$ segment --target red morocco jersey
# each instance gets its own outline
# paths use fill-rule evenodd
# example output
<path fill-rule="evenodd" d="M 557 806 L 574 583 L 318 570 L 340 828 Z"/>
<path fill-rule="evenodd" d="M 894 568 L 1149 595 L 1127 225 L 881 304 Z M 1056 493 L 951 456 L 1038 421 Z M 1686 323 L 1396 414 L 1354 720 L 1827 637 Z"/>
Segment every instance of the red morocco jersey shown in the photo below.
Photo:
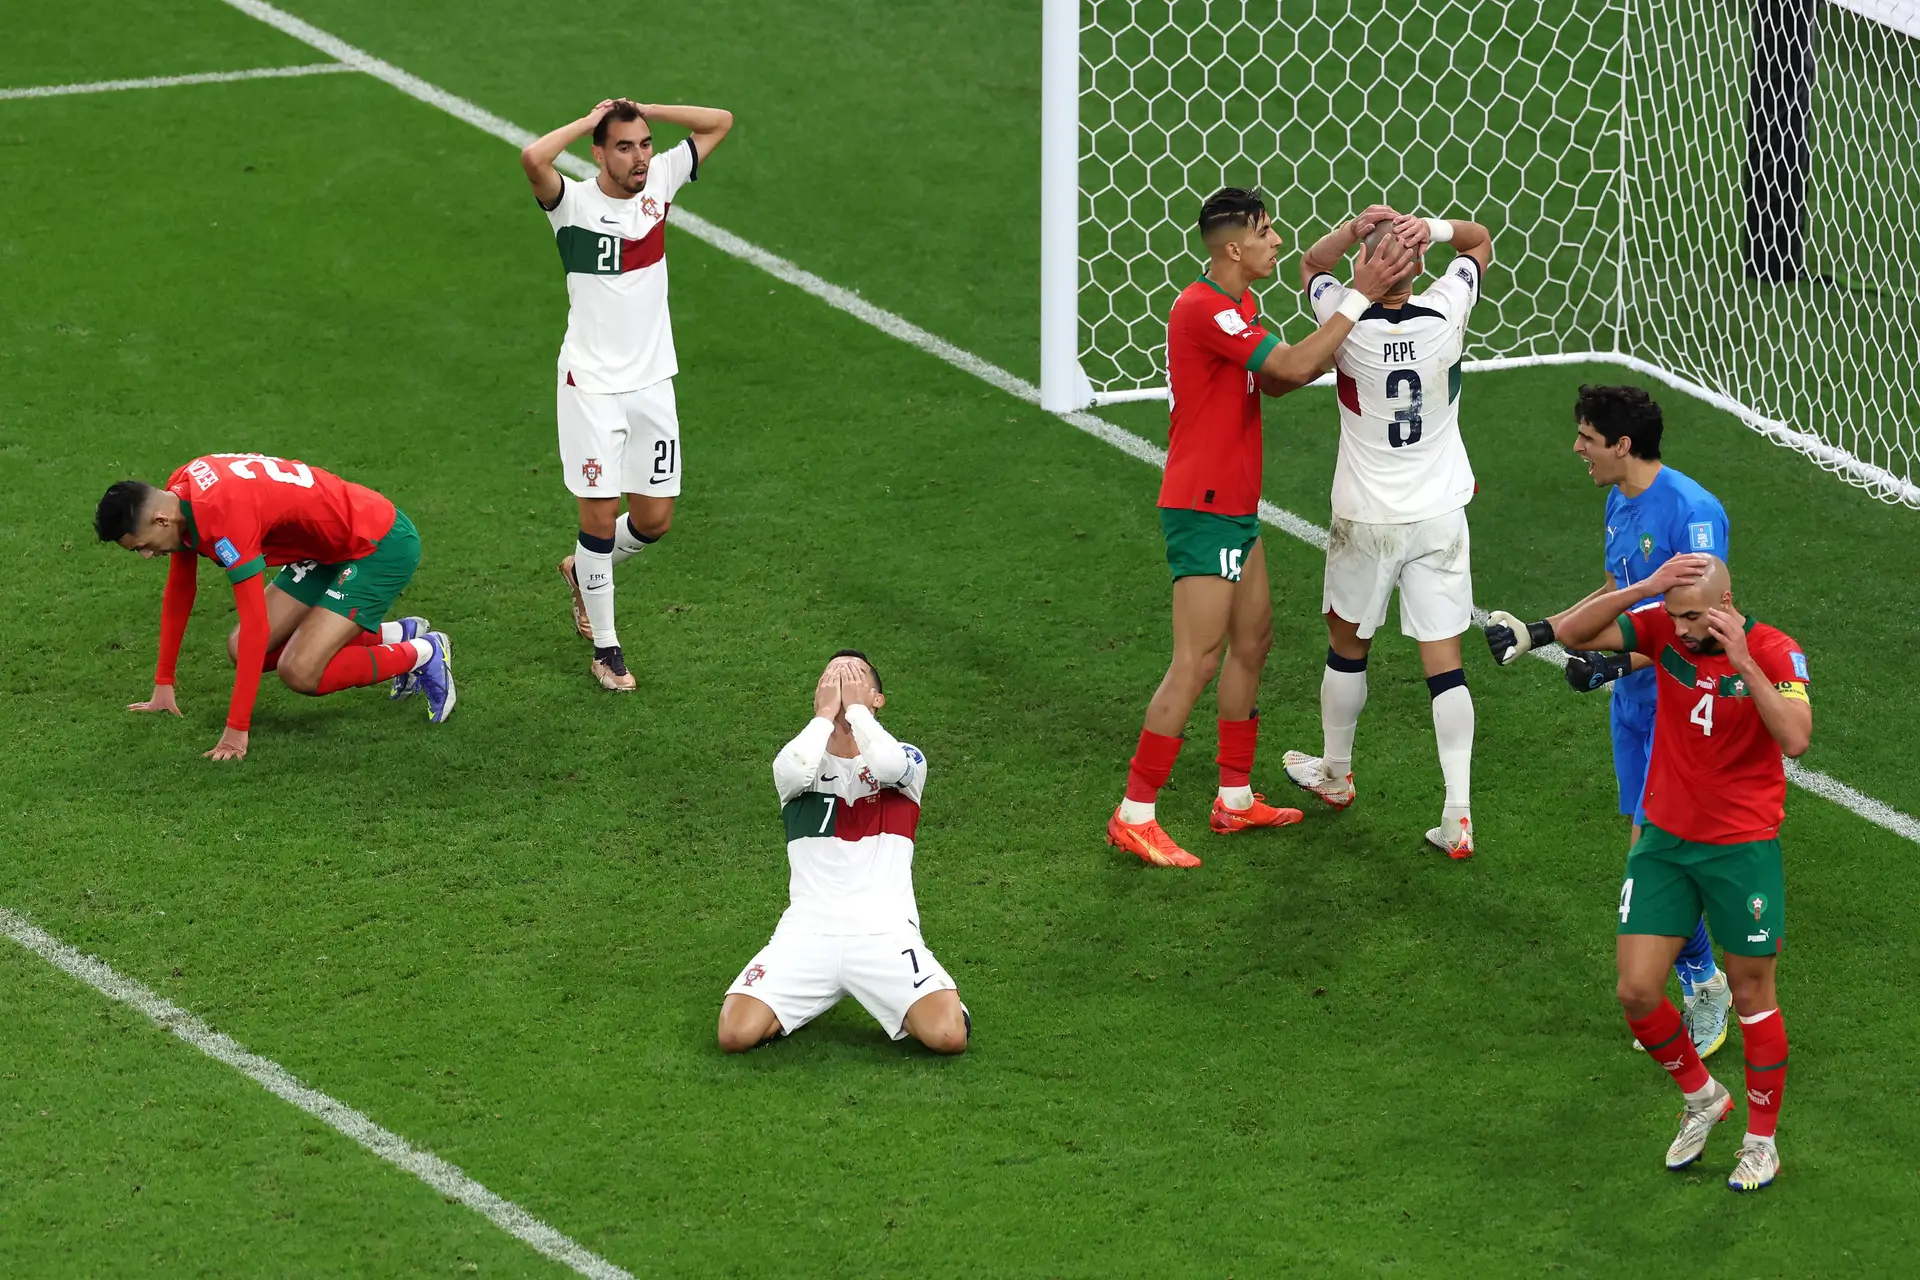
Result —
<path fill-rule="evenodd" d="M 1626 646 L 1653 659 L 1658 670 L 1654 744 L 1644 800 L 1648 820 L 1676 837 L 1700 843 L 1725 844 L 1775 839 L 1783 817 L 1785 789 L 1783 754 L 1725 654 L 1691 653 L 1679 642 L 1671 617 L 1658 605 L 1619 619 Z M 1805 655 L 1793 637 L 1749 617 L 1745 623 L 1747 645 L 1758 667 L 1785 697 L 1807 702 L 1808 667 Z"/>
<path fill-rule="evenodd" d="M 1260 392 L 1253 373 L 1280 340 L 1257 322 L 1257 302 L 1249 289 L 1237 301 L 1203 275 L 1179 295 L 1169 317 L 1168 360 L 1171 404 L 1168 460 L 1158 501 L 1161 508 L 1191 509 L 1235 516 L 1256 514 L 1261 492 L 1262 452 Z"/>
<path fill-rule="evenodd" d="M 394 523 L 396 507 L 380 493 L 304 463 L 260 454 L 218 454 L 199 457 L 172 473 L 166 488 L 182 500 L 187 521 L 186 538 L 189 549 L 218 563 L 236 585 L 268 567 L 311 560 L 331 565 L 366 557 Z"/>

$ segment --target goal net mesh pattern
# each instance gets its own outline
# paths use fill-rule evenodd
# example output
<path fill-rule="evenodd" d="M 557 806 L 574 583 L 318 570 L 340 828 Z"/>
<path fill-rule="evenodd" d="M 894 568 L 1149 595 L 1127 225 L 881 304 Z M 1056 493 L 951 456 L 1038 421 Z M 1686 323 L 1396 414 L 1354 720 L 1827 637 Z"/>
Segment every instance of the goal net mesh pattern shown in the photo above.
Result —
<path fill-rule="evenodd" d="M 1098 397 L 1165 386 L 1165 318 L 1175 296 L 1205 265 L 1193 227 L 1201 199 L 1222 185 L 1261 187 L 1284 239 L 1280 272 L 1263 290 L 1263 309 L 1293 329 L 1304 315 L 1293 267 L 1304 244 L 1378 199 L 1412 213 L 1474 217 L 1495 232 L 1495 264 L 1470 337 L 1470 369 L 1598 356 L 1642 365 L 1722 402 L 1758 428 L 1884 496 L 1920 505 L 1920 425 L 1907 384 L 1916 365 L 1917 242 L 1911 226 L 1920 184 L 1919 42 L 1875 19 L 1815 0 L 1383 0 L 1080 0 L 1079 317 L 1081 366 Z M 1760 206 L 1766 247 L 1795 258 L 1791 271 L 1755 274 L 1752 206 Z M 1790 244 L 1764 214 L 1805 228 Z M 1782 190 L 1748 199 L 1749 177 Z"/>

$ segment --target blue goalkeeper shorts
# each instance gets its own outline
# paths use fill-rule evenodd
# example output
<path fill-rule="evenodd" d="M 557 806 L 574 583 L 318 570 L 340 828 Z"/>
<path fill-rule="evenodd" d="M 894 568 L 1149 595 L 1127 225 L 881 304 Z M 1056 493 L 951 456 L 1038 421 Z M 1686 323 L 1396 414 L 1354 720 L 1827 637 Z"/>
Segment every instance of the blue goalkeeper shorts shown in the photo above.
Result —
<path fill-rule="evenodd" d="M 1655 702 L 1615 696 L 1610 699 L 1610 717 L 1614 762 L 1618 784 L 1620 813 L 1643 827 L 1646 822 L 1643 800 L 1652 751 L 1655 719 Z"/>

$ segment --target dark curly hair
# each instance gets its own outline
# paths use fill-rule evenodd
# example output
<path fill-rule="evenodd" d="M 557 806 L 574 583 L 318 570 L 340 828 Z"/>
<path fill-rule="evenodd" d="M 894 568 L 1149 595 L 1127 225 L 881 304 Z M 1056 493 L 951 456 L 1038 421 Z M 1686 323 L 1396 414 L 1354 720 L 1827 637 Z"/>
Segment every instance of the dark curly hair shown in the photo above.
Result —
<path fill-rule="evenodd" d="M 1574 413 L 1575 423 L 1587 423 L 1611 446 L 1624 437 L 1630 438 L 1630 455 L 1646 460 L 1660 460 L 1663 420 L 1660 406 L 1644 389 L 1633 386 L 1599 386 L 1581 385 L 1578 390 Z"/>
<path fill-rule="evenodd" d="M 97 506 L 94 522 L 96 533 L 101 541 L 118 542 L 120 538 L 136 531 L 140 518 L 157 491 L 153 487 L 141 481 L 129 479 L 117 482 L 108 488 Z"/>
<path fill-rule="evenodd" d="M 1209 239 L 1217 232 L 1227 229 L 1246 229 L 1255 227 L 1268 212 L 1263 195 L 1259 190 L 1227 187 L 1216 191 L 1204 201 L 1198 216 L 1198 229 L 1204 239 Z"/>

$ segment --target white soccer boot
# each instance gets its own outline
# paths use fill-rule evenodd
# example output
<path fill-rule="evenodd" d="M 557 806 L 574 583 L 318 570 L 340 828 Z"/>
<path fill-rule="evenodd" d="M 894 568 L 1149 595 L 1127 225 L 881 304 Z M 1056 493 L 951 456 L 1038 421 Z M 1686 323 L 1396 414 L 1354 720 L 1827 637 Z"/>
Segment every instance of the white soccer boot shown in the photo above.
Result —
<path fill-rule="evenodd" d="M 1698 1160 L 1714 1127 L 1729 1117 L 1734 1109 L 1734 1099 L 1728 1089 L 1710 1076 L 1708 1096 L 1698 1103 L 1688 1102 L 1683 1108 L 1679 1132 L 1669 1147 L 1666 1156 L 1667 1168 L 1675 1171 L 1684 1168 Z"/>
<path fill-rule="evenodd" d="M 1724 972 L 1717 970 L 1713 978 L 1696 985 L 1694 996 L 1687 1001 L 1685 1020 L 1689 1034 L 1700 1057 L 1704 1060 L 1724 1044 L 1727 1038 L 1732 1004 L 1728 980 Z"/>
<path fill-rule="evenodd" d="M 1740 1149 L 1736 1166 L 1728 1178 L 1728 1188 L 1740 1192 L 1756 1191 L 1770 1185 L 1782 1166 L 1774 1142 L 1749 1138 Z"/>
<path fill-rule="evenodd" d="M 1452 830 L 1445 824 L 1428 830 L 1426 834 L 1427 841 L 1444 852 L 1453 860 L 1465 860 L 1471 858 L 1474 852 L 1474 835 L 1470 816 L 1457 819 Z"/>
<path fill-rule="evenodd" d="M 1289 750 L 1283 754 L 1284 773 L 1294 785 L 1313 794 L 1334 809 L 1343 809 L 1353 803 L 1356 797 L 1352 773 L 1347 773 L 1342 779 L 1333 779 L 1327 776 L 1324 759 Z"/>

